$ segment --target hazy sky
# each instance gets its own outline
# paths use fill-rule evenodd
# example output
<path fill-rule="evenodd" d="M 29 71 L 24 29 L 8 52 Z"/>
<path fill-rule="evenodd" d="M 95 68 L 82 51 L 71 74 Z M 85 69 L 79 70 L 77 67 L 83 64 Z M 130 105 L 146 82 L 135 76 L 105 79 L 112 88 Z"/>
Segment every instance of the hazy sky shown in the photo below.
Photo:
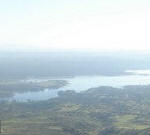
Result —
<path fill-rule="evenodd" d="M 150 4 L 149 0 L 0 0 L 0 49 L 30 49 L 34 50 L 39 49 L 46 50 L 54 48 L 65 49 L 85 49 L 120 49 L 150 49 Z"/>

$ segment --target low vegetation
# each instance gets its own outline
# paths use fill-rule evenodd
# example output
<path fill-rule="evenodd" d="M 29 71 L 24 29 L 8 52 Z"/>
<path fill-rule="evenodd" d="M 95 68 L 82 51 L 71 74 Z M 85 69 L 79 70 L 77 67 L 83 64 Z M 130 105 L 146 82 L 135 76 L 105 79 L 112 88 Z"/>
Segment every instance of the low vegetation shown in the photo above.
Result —
<path fill-rule="evenodd" d="M 45 101 L 31 102 L 24 103 L 4 101 L 0 103 L 1 108 L 0 111 L 0 117 L 2 121 L 2 128 L 3 134 L 14 135 L 63 135 L 148 135 L 150 132 L 150 86 L 127 86 L 122 89 L 115 88 L 109 87 L 105 87 L 93 88 L 81 93 L 77 93 L 73 91 L 59 92 L 59 97 Z"/>

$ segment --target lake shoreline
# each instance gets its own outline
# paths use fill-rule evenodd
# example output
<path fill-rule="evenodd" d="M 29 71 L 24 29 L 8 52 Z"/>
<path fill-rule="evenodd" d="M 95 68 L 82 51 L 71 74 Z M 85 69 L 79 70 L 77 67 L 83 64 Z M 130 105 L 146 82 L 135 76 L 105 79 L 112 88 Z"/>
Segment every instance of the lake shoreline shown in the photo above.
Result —
<path fill-rule="evenodd" d="M 8 98 L 13 97 L 15 93 L 20 93 L 33 92 L 44 91 L 46 89 L 50 89 L 48 90 L 54 89 L 52 90 L 58 89 L 62 87 L 63 87 L 68 84 L 68 82 L 64 80 L 49 80 L 40 82 L 36 82 L 28 81 L 30 82 L 24 81 L 8 81 L 0 82 L 0 98 Z"/>
<path fill-rule="evenodd" d="M 41 101 L 46 100 L 57 97 L 58 96 L 58 92 L 61 91 L 73 90 L 77 92 L 85 91 L 91 88 L 94 88 L 102 86 L 110 86 L 116 88 L 123 88 L 124 86 L 133 85 L 149 85 L 150 83 L 150 75 L 139 75 L 129 74 L 131 75 L 113 76 L 81 76 L 58 78 L 53 78 L 49 77 L 45 78 L 41 77 L 42 78 L 34 78 L 34 77 L 22 80 L 20 80 L 18 81 L 22 84 L 18 87 L 20 88 L 24 88 L 22 90 L 18 89 L 13 89 L 11 92 L 8 88 L 3 94 L 2 92 L 4 91 L 0 90 L 0 97 L 4 97 L 2 98 L 8 97 L 8 100 L 13 101 L 24 102 L 29 100 L 30 101 Z M 49 87 L 49 83 L 46 81 L 53 81 L 54 84 Z M 37 87 L 33 87 L 33 84 L 36 84 Z M 27 86 L 24 85 L 27 84 L 31 84 Z M 12 83 L 16 83 L 12 81 L 10 82 Z M 13 88 L 11 83 L 11 85 L 11 89 Z M 37 85 L 37 84 L 41 84 L 39 85 Z M 0 84 L 1 86 L 1 81 Z M 43 83 L 46 82 L 48 83 Z"/>

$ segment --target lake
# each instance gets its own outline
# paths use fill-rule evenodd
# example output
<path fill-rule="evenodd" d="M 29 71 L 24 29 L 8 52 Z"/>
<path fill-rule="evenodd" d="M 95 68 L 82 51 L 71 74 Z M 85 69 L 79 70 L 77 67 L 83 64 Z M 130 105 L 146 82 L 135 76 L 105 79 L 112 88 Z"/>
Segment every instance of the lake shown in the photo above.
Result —
<path fill-rule="evenodd" d="M 122 87 L 126 85 L 145 85 L 150 84 L 150 75 L 145 75 L 140 74 L 140 75 L 136 73 L 136 74 L 129 75 L 115 76 L 79 76 L 71 78 L 56 78 L 59 80 L 65 80 L 69 82 L 69 84 L 64 87 L 57 89 L 47 89 L 40 91 L 36 92 L 32 92 L 22 93 L 21 94 L 17 93 L 11 98 L 9 99 L 12 100 L 20 101 L 24 101 L 33 100 L 31 101 L 45 100 L 56 97 L 58 92 L 59 91 L 70 90 L 74 90 L 77 92 L 79 92 L 84 91 L 93 87 L 106 86 L 118 87 Z M 42 81 L 42 79 L 36 79 L 36 81 Z M 46 80 L 45 78 L 44 80 Z"/>

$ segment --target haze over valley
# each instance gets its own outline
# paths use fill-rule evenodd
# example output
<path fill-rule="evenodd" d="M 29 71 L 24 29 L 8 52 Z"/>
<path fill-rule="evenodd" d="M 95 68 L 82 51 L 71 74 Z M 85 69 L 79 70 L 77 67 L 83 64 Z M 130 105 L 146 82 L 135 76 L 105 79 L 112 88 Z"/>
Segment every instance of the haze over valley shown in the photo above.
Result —
<path fill-rule="evenodd" d="M 150 1 L 146 0 L 57 0 L 1 0 L 0 3 L 0 93 L 0 135 L 150 135 L 150 40 L 149 36 L 150 28 Z"/>

